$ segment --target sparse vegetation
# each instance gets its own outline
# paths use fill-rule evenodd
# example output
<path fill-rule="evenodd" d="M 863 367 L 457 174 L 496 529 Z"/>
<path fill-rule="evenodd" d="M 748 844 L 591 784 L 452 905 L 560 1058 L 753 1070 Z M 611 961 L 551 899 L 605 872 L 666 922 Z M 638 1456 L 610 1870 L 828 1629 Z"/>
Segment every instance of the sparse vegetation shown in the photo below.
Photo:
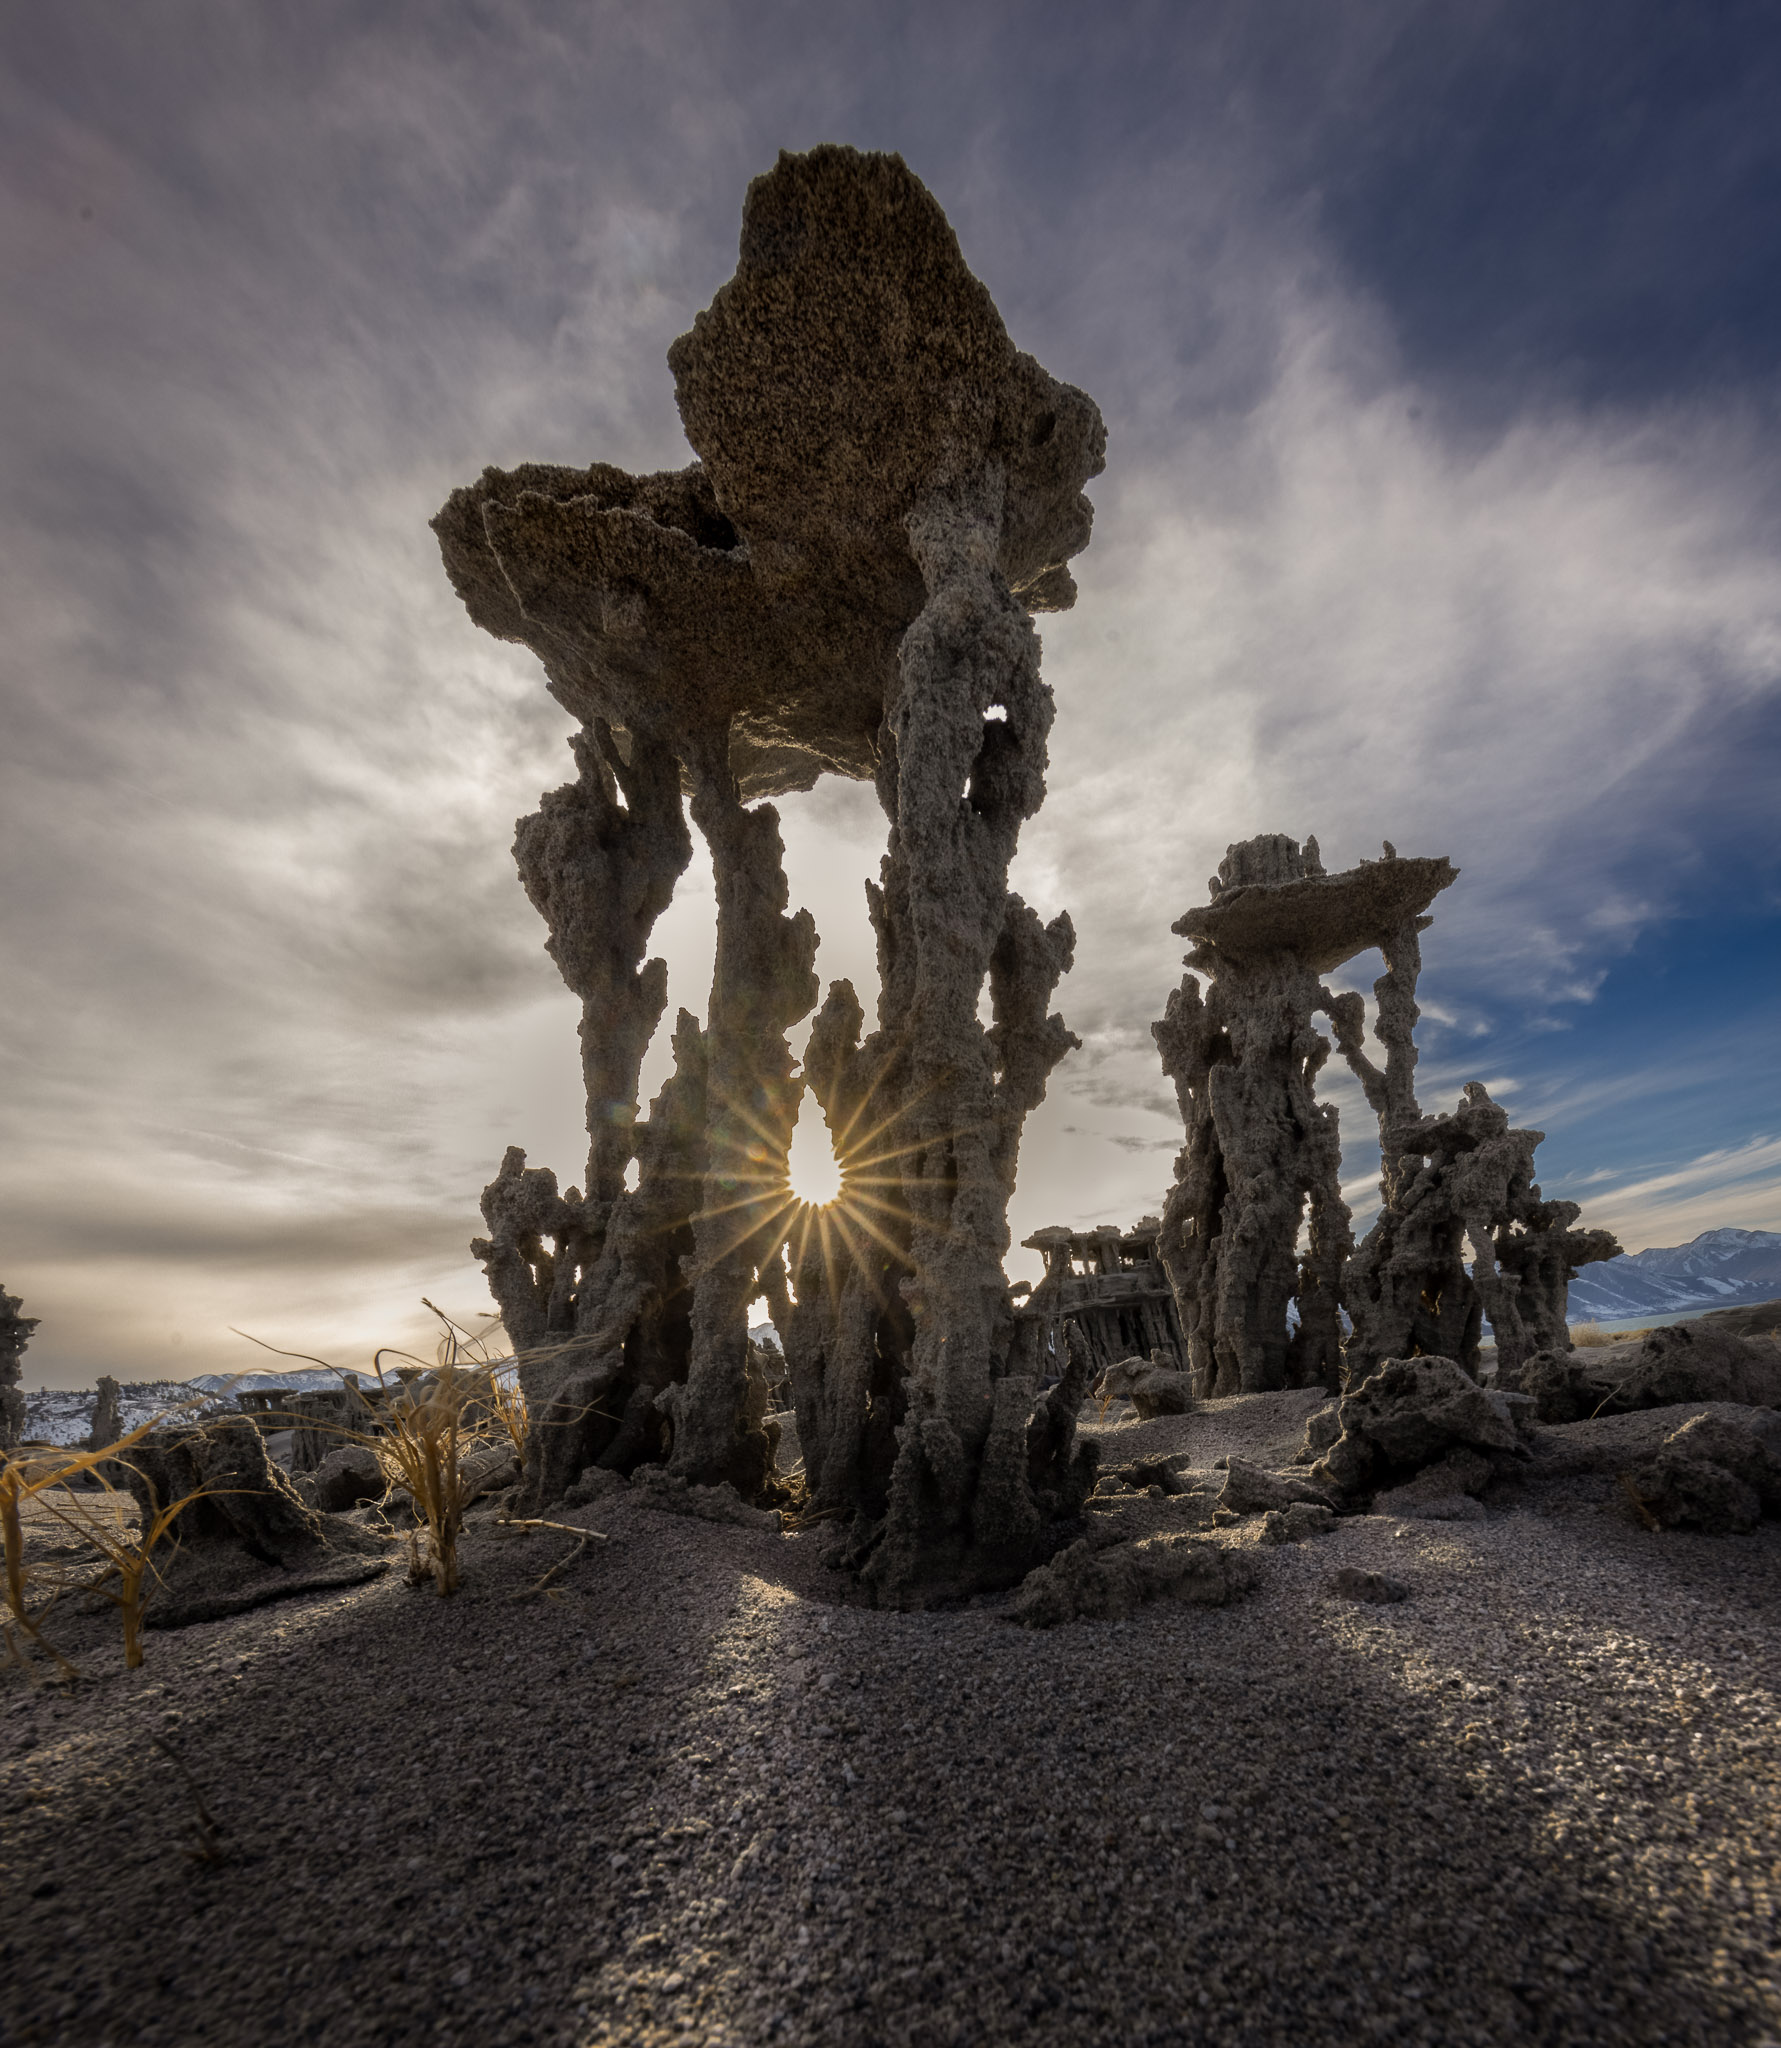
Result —
<path fill-rule="evenodd" d="M 139 1527 L 132 1534 L 129 1517 L 136 1515 L 136 1502 L 100 1472 L 101 1491 L 97 1498 L 64 1492 L 62 1499 L 46 1502 L 50 1514 L 104 1561 L 105 1569 L 83 1589 L 112 1603 L 119 1611 L 123 1626 L 126 1669 L 139 1668 L 143 1662 L 142 1627 L 144 1612 L 162 1578 L 153 1556 L 185 1509 L 214 1490 L 201 1487 L 138 1517 Z"/>
<path fill-rule="evenodd" d="M 335 1425 L 342 1442 L 361 1444 L 376 1455 L 392 1491 L 402 1490 L 412 1503 L 417 1526 L 410 1538 L 410 1581 L 419 1585 L 430 1576 L 441 1596 L 456 1591 L 459 1583 L 457 1548 L 465 1511 L 474 1497 L 465 1467 L 469 1452 L 492 1442 L 507 1440 L 523 1464 L 528 1416 L 516 1358 L 492 1350 L 500 1324 L 492 1317 L 482 1332 L 471 1332 L 423 1297 L 423 1303 L 442 1325 L 434 1365 L 418 1374 L 385 1368 L 384 1359 L 414 1358 L 392 1347 L 381 1347 L 372 1358 L 378 1425 L 370 1431 Z M 345 1370 L 313 1355 L 288 1351 L 248 1337 L 263 1348 L 319 1365 L 345 1379 Z"/>
<path fill-rule="evenodd" d="M 147 1529 L 129 1530 L 136 1503 L 117 1487 L 104 1469 L 142 1439 L 162 1418 L 155 1416 L 112 1444 L 97 1449 L 33 1448 L 9 1454 L 0 1463 L 0 1547 L 3 1551 L 7 1615 L 0 1628 L 10 1659 L 29 1672 L 28 1643 L 53 1662 L 62 1677 L 78 1677 L 77 1668 L 43 1636 L 42 1622 L 69 1592 L 97 1593 L 118 1605 L 123 1615 L 127 1664 L 133 1669 L 141 1664 L 140 1619 L 156 1578 L 151 1553 L 193 1495 L 158 1514 Z M 39 1514 L 73 1531 L 81 1546 L 104 1563 L 97 1577 L 28 1561 L 26 1510 L 34 1504 Z M 99 1482 L 97 1498 L 84 1498 L 72 1491 L 73 1483 L 90 1475 Z"/>

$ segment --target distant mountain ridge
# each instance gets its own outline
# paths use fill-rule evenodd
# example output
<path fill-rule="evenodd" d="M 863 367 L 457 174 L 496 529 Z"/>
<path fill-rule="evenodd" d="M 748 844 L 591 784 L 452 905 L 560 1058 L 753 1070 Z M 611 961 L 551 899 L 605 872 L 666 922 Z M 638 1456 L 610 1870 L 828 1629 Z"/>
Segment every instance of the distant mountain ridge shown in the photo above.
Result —
<path fill-rule="evenodd" d="M 1569 1285 L 1566 1314 L 1571 1321 L 1607 1321 L 1646 1316 L 1657 1318 L 1689 1310 L 1738 1306 L 1781 1298 L 1781 1232 L 1721 1228 L 1705 1232 L 1685 1246 L 1666 1248 L 1655 1247 L 1583 1269 Z"/>

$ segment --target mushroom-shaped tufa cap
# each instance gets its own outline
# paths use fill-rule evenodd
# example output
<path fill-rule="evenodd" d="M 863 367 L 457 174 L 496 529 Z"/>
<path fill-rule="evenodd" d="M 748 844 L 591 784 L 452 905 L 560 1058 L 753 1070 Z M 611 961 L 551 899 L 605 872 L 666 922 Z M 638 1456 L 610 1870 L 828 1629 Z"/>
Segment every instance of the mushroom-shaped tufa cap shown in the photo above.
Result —
<path fill-rule="evenodd" d="M 728 731 L 729 761 L 747 797 L 809 786 L 824 771 L 865 778 L 874 772 L 877 729 L 897 678 L 897 645 L 927 598 L 903 522 L 914 508 L 951 489 L 998 508 L 997 565 L 1029 610 L 1065 608 L 1075 595 L 1065 562 L 1087 544 L 1092 516 L 1081 486 L 1103 466 L 1104 430 L 1094 403 L 1014 349 L 985 288 L 968 272 L 941 209 L 898 157 L 827 146 L 780 162 L 749 187 L 738 274 L 669 352 L 687 435 L 704 461 L 682 471 L 635 477 L 604 463 L 581 469 L 528 463 L 455 492 L 434 523 L 451 580 L 477 624 L 540 655 L 554 693 L 577 717 L 661 732 L 685 756 L 700 737 Z"/>
<path fill-rule="evenodd" d="M 816 573 L 835 577 L 861 599 L 907 619 L 921 600 L 901 529 L 908 512 L 934 492 L 970 487 L 993 464 L 1006 476 L 999 566 L 1030 610 L 1067 608 L 1075 590 L 1064 564 L 1087 545 L 1093 515 L 1081 487 L 1104 467 L 1105 429 L 1095 403 L 1014 348 L 986 288 L 969 271 L 941 208 L 899 157 L 826 144 L 804 155 L 782 154 L 774 170 L 752 181 L 745 205 L 737 274 L 668 352 L 687 437 L 706 463 L 720 505 L 748 536 L 758 571 L 770 585 Z"/>
<path fill-rule="evenodd" d="M 1189 911 L 1170 928 L 1238 964 L 1291 952 L 1313 971 L 1325 974 L 1362 951 L 1389 941 L 1407 922 L 1427 923 L 1423 915 L 1436 895 L 1455 880 L 1458 872 L 1447 858 L 1381 859 L 1332 876 L 1323 871 L 1313 839 L 1302 850 L 1286 835 L 1262 835 L 1229 848 L 1220 870 L 1212 904 Z"/>

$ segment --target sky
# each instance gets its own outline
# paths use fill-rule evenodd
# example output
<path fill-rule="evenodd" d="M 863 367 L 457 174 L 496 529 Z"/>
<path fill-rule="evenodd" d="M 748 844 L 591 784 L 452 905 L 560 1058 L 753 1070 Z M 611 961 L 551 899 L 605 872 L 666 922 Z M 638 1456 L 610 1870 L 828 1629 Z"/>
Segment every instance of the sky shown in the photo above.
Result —
<path fill-rule="evenodd" d="M 576 1019 L 510 864 L 512 822 L 571 772 L 566 725 L 532 657 L 473 630 L 444 578 L 427 521 L 453 486 L 525 459 L 658 469 L 687 462 L 664 351 L 732 272 L 744 188 L 779 152 L 830 140 L 899 151 L 941 202 L 1019 345 L 1101 404 L 1110 442 L 1075 611 L 1039 622 L 1057 707 L 1048 803 L 1026 829 L 1012 885 L 1079 933 L 1058 1005 L 1083 1041 L 1028 1124 L 1012 1226 L 1128 1221 L 1161 1205 L 1181 1131 L 1148 1031 L 1183 969 L 1171 931 L 1234 838 L 1315 832 L 1332 869 L 1394 844 L 1459 865 L 1425 945 L 1422 1101 L 1437 1108 L 1475 1078 L 1546 1136 L 1542 1181 L 1637 1250 L 1724 1225 L 1781 1229 L 1781 572 L 1781 9 L 1701 0 L 1206 0 L 569 3 L 56 4 L 0 21 L 0 1282 L 40 1318 L 27 1385 L 230 1370 L 260 1357 L 231 1328 L 350 1365 L 423 1334 L 422 1295 L 467 1318 L 490 1305 L 466 1243 L 505 1145 L 580 1179 Z M 781 804 L 792 890 L 824 935 L 817 970 L 876 992 L 862 893 L 884 833 L 870 790 L 832 781 Z M 700 858 L 656 931 L 675 1004 L 703 1010 L 712 956 L 710 877 Z M 1377 1165 L 1358 1092 L 1340 1082 L 1346 1189 L 1364 1226 Z"/>

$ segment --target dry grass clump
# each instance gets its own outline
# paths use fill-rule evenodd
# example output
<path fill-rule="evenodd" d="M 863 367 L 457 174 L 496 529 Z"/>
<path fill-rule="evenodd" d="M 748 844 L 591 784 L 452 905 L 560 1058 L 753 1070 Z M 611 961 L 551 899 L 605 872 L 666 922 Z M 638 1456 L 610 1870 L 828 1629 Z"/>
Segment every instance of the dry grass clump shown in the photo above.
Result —
<path fill-rule="evenodd" d="M 471 1332 L 423 1297 L 423 1303 L 442 1325 L 434 1363 L 418 1373 L 385 1368 L 384 1358 L 423 1362 L 391 1346 L 374 1353 L 376 1426 L 369 1431 L 322 1423 L 343 1441 L 370 1449 L 383 1469 L 390 1491 L 403 1490 L 411 1500 L 418 1525 L 410 1544 L 410 1580 L 418 1585 L 430 1577 L 442 1596 L 458 1590 L 458 1543 L 466 1510 L 476 1496 L 466 1465 L 471 1452 L 505 1440 L 523 1464 L 528 1415 L 515 1357 L 494 1351 L 500 1321 L 491 1316 L 484 1331 Z M 282 1356 L 304 1359 L 346 1378 L 344 1370 L 316 1357 L 262 1345 Z"/>
<path fill-rule="evenodd" d="M 43 1636 L 42 1623 L 58 1602 L 71 1592 L 99 1595 L 120 1609 L 128 1668 L 142 1665 L 142 1615 L 161 1577 L 152 1556 L 180 1514 L 206 1490 L 201 1488 L 141 1520 L 133 1497 L 118 1487 L 106 1470 L 164 1418 L 157 1415 L 111 1444 L 95 1450 L 36 1448 L 8 1454 L 0 1462 L 0 1549 L 3 1553 L 6 1615 L 0 1629 L 10 1660 L 30 1673 L 27 1642 L 52 1661 L 63 1678 L 79 1676 L 77 1668 Z M 85 1571 L 28 1560 L 25 1509 L 34 1504 L 40 1514 L 69 1531 L 88 1554 Z M 100 1484 L 95 1496 L 75 1493 L 71 1483 L 91 1474 Z M 95 1557 L 102 1567 L 95 1576 L 90 1569 Z"/>
<path fill-rule="evenodd" d="M 1596 1348 L 1639 1340 L 1651 1335 L 1655 1326 L 1626 1331 L 1610 1332 L 1604 1330 L 1594 1320 L 1575 1324 L 1569 1328 L 1574 1348 Z"/>
<path fill-rule="evenodd" d="M 104 1570 L 84 1588 L 116 1606 L 123 1625 L 126 1669 L 139 1668 L 143 1662 L 142 1617 L 155 1588 L 163 1583 L 152 1554 L 173 1529 L 182 1511 L 216 1490 L 200 1486 L 176 1501 L 158 1506 L 152 1516 L 142 1515 L 135 1534 L 114 1510 L 122 1504 L 135 1514 L 135 1498 L 121 1492 L 101 1473 L 102 1490 L 98 1499 L 71 1494 L 48 1508 L 51 1514 L 104 1560 Z"/>

